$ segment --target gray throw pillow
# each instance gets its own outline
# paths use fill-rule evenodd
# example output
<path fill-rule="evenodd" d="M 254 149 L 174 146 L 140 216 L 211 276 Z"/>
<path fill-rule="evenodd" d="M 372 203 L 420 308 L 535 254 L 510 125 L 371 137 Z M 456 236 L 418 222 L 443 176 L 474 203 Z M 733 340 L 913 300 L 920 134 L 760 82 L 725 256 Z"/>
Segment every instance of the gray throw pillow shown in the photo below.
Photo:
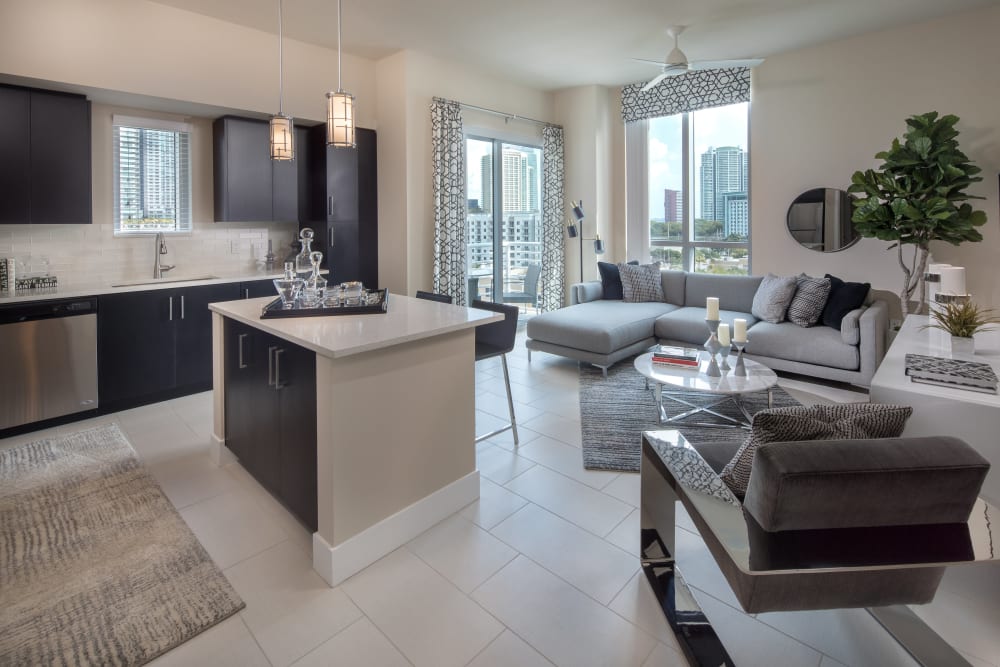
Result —
<path fill-rule="evenodd" d="M 899 437 L 913 409 L 908 406 L 865 403 L 847 403 L 843 404 L 786 407 L 762 410 L 753 416 L 750 434 L 729 463 L 722 470 L 720 477 L 741 500 L 745 496 L 750 479 L 754 454 L 759 446 L 772 442 L 883 438 Z"/>
<path fill-rule="evenodd" d="M 796 277 L 782 277 L 769 273 L 762 279 L 752 303 L 751 312 L 757 319 L 772 323 L 778 323 L 784 320 L 786 312 L 794 296 L 797 286 Z"/>
<path fill-rule="evenodd" d="M 788 320 L 802 327 L 810 327 L 815 325 L 820 319 L 831 289 L 831 281 L 827 278 L 819 278 L 811 277 L 803 273 L 796 277 L 797 288 L 787 311 Z"/>
<path fill-rule="evenodd" d="M 620 272 L 623 290 L 623 301 L 632 303 L 641 302 L 661 302 L 665 300 L 662 290 L 660 262 L 637 266 L 619 262 L 618 267 Z"/>

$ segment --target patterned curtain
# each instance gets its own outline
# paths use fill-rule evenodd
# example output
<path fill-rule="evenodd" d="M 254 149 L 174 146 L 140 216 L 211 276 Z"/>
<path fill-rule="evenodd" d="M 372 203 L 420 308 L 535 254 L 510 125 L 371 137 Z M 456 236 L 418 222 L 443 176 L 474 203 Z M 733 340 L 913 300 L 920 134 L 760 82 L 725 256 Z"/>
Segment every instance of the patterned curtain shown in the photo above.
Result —
<path fill-rule="evenodd" d="M 672 115 L 685 112 L 750 101 L 750 69 L 738 68 L 692 71 L 681 75 L 667 77 L 650 90 L 643 92 L 644 82 L 623 87 L 622 98 L 622 114 L 625 122 Z"/>
<path fill-rule="evenodd" d="M 563 214 L 565 202 L 564 197 L 564 161 L 563 128 L 556 126 L 544 126 L 543 131 L 543 172 L 542 225 L 543 229 L 542 266 L 540 281 L 539 309 L 543 312 L 559 309 L 564 305 L 565 273 L 565 248 Z"/>
<path fill-rule="evenodd" d="M 467 264 L 466 181 L 465 175 L 466 165 L 465 143 L 460 103 L 435 97 L 430 107 L 431 113 L 433 184 L 432 191 L 435 223 L 434 246 L 433 287 L 435 292 L 451 295 L 456 305 L 467 305 L 466 268 Z"/>

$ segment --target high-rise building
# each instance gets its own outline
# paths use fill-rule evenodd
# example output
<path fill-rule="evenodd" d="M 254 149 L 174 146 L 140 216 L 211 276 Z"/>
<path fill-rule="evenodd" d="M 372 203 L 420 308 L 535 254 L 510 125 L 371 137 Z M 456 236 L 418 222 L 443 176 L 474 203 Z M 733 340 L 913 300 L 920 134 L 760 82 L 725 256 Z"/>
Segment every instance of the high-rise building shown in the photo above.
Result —
<path fill-rule="evenodd" d="M 122 219 L 143 220 L 158 219 L 175 221 L 178 213 L 177 168 L 179 141 L 177 133 L 166 131 L 121 126 L 117 128 L 118 134 L 119 184 L 119 211 Z"/>
<path fill-rule="evenodd" d="M 748 231 L 748 207 L 747 203 L 748 181 L 748 163 L 746 151 L 740 147 L 728 146 L 726 147 L 710 148 L 701 155 L 700 173 L 701 199 L 700 219 L 724 222 L 724 236 L 735 234 L 746 237 Z"/>
<path fill-rule="evenodd" d="M 481 157 L 481 178 L 482 190 L 481 205 L 484 211 L 491 212 L 493 207 L 493 165 L 492 154 L 488 154 Z"/>
<path fill-rule="evenodd" d="M 684 205 L 682 191 L 670 189 L 664 189 L 664 222 L 682 222 L 684 218 Z"/>

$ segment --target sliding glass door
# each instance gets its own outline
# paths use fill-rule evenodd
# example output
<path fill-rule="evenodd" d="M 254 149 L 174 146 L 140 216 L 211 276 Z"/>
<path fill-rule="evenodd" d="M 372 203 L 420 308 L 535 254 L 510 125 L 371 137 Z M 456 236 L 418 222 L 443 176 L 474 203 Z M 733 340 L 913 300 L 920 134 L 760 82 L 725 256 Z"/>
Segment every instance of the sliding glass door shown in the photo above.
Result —
<path fill-rule="evenodd" d="M 541 191 L 541 172 L 542 152 L 540 148 L 479 137 L 467 137 L 468 259 L 467 271 L 470 300 L 475 298 L 522 305 L 526 311 L 532 312 L 537 304 L 537 294 L 542 252 Z"/>

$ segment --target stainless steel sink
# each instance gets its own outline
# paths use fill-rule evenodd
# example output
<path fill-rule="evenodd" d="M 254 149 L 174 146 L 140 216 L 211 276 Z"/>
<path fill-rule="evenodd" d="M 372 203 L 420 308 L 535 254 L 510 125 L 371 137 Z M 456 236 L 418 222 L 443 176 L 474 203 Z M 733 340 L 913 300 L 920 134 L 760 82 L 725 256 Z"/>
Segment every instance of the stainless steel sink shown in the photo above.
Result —
<path fill-rule="evenodd" d="M 199 275 L 195 276 L 181 276 L 166 278 L 141 280 L 124 282 L 112 284 L 111 287 L 123 287 L 151 285 L 167 284 L 181 282 L 218 279 L 220 277 L 213 275 Z"/>

